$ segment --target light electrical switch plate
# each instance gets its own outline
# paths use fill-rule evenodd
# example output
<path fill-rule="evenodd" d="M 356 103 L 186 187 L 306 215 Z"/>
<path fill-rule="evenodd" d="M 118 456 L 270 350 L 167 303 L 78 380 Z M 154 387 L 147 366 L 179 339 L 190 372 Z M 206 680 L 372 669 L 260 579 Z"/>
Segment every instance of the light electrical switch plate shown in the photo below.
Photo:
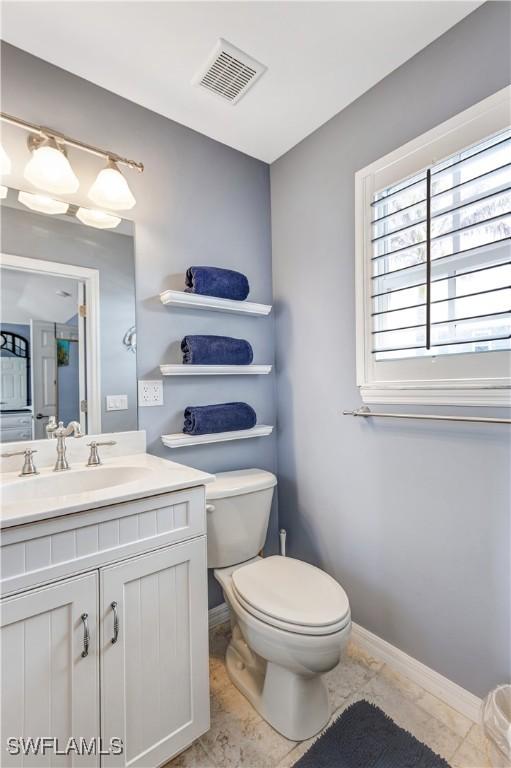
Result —
<path fill-rule="evenodd" d="M 128 395 L 107 395 L 106 398 L 106 410 L 109 411 L 128 410 Z"/>
<path fill-rule="evenodd" d="M 160 378 L 159 380 L 138 380 L 138 404 L 140 407 L 155 406 L 161 406 L 164 404 L 163 397 L 163 382 Z"/>

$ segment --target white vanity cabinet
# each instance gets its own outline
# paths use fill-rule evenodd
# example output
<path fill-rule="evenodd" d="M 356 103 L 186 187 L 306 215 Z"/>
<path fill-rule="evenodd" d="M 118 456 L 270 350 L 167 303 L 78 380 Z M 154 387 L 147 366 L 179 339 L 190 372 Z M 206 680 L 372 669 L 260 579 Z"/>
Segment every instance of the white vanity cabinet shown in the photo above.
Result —
<path fill-rule="evenodd" d="M 88 766 L 157 768 L 190 744 L 209 728 L 207 581 L 204 490 L 201 486 L 8 528 L 2 534 L 2 590 L 5 595 L 1 605 L 2 706 L 2 766 Z M 109 749 L 111 739 L 123 740 L 122 753 L 83 755 L 22 757 L 6 754 L 6 739 L 10 737 L 57 737 L 61 749 L 71 737 L 88 741 L 100 737 L 103 752 Z"/>
<path fill-rule="evenodd" d="M 97 572 L 62 581 L 40 589 L 34 589 L 3 601 L 1 612 L 1 672 L 2 752 L 1 765 L 5 768 L 9 766 L 32 765 L 57 767 L 67 765 L 96 766 L 100 763 L 95 756 L 65 758 L 52 755 L 23 757 L 9 754 L 6 750 L 8 737 L 31 736 L 53 736 L 64 742 L 72 735 L 84 737 L 88 742 L 99 734 L 99 668 L 97 623 L 99 594 Z"/>
<path fill-rule="evenodd" d="M 102 734 L 106 740 L 117 736 L 123 738 L 124 754 L 117 756 L 111 755 L 104 759 L 104 766 L 130 766 L 143 768 L 160 765 L 209 728 L 208 647 L 204 619 L 207 615 L 207 605 L 204 587 L 205 543 L 203 538 L 194 540 L 129 560 L 101 570 L 101 621 L 100 638 L 102 662 L 101 679 Z M 115 632 L 113 603 L 119 619 Z"/>

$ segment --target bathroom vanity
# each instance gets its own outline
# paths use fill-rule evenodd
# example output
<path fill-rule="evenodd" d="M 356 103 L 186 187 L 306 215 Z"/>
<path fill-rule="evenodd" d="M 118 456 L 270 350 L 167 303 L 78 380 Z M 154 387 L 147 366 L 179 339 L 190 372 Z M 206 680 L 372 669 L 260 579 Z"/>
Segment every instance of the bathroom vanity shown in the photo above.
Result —
<path fill-rule="evenodd" d="M 55 473 L 51 464 L 56 441 L 37 441 L 40 475 L 18 478 L 20 457 L 3 459 L 1 475 L 2 517 L 1 557 L 2 729 L 4 743 L 8 737 L 57 737 L 59 749 L 65 749 L 69 739 L 101 739 L 91 755 L 56 756 L 51 752 L 30 760 L 39 765 L 161 766 L 209 728 L 205 491 L 210 475 L 146 454 L 144 432 L 113 435 L 119 444 L 103 450 L 103 465 L 86 468 L 87 440 L 69 440 L 70 471 Z M 2 766 L 25 764 L 21 756 L 2 754 Z M 116 740 L 122 740 L 123 752 L 114 755 Z"/>

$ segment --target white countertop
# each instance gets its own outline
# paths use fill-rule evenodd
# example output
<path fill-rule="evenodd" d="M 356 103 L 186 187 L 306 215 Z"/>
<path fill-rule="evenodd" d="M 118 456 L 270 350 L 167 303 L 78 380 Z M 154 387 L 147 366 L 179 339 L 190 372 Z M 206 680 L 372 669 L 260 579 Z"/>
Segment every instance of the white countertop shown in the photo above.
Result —
<path fill-rule="evenodd" d="M 100 467 L 84 467 L 83 463 L 74 465 L 66 472 L 54 473 L 52 466 L 40 468 L 37 476 L 19 477 L 19 472 L 5 472 L 0 475 L 0 499 L 1 503 L 0 528 L 10 527 L 88 510 L 145 497 L 207 484 L 215 479 L 213 475 L 145 453 L 138 453 L 104 460 Z M 86 487 L 101 481 L 102 476 L 109 477 L 112 484 L 100 488 Z M 54 479 L 56 487 L 61 482 L 60 496 L 58 490 L 51 496 Z M 130 467 L 136 477 L 130 480 Z M 105 475 L 100 474 L 106 469 Z"/>

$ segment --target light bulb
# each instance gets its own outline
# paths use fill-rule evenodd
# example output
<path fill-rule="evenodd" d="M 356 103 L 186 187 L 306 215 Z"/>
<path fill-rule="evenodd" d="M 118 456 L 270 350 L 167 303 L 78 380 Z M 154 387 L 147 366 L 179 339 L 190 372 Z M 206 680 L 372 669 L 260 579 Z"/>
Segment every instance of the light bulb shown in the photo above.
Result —
<path fill-rule="evenodd" d="M 76 192 L 79 186 L 79 182 L 63 150 L 58 146 L 56 140 L 50 137 L 42 144 L 33 149 L 31 158 L 24 169 L 24 177 L 35 186 L 55 194 L 68 194 Z"/>
<path fill-rule="evenodd" d="M 7 153 L 0 143 L 0 175 L 10 175 L 12 166 L 11 161 Z"/>
<path fill-rule="evenodd" d="M 109 159 L 107 167 L 100 171 L 88 194 L 89 198 L 97 205 L 112 210 L 125 210 L 131 208 L 137 203 L 130 189 L 126 180 L 113 160 Z"/>
<path fill-rule="evenodd" d="M 117 227 L 121 220 L 121 218 L 107 212 L 80 207 L 76 213 L 76 217 L 85 225 L 101 229 L 108 229 Z"/>
<path fill-rule="evenodd" d="M 20 191 L 18 197 L 19 202 L 32 210 L 50 215 L 65 214 L 69 208 L 69 204 L 61 201 L 56 200 L 47 196 L 43 195 Z"/>
<path fill-rule="evenodd" d="M 0 185 L 0 199 L 4 199 L 7 197 L 8 191 L 8 187 L 4 186 L 5 185 Z"/>

